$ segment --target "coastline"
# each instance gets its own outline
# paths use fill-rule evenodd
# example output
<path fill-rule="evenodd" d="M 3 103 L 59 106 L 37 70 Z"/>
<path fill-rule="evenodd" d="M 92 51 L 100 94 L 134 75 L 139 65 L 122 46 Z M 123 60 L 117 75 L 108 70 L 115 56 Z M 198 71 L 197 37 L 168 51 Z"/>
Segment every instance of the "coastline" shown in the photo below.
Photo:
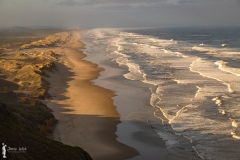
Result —
<path fill-rule="evenodd" d="M 19 30 L 12 30 L 6 33 L 5 37 L 0 36 L 0 51 L 1 63 L 0 68 L 1 72 L 0 79 L 1 84 L 0 87 L 0 129 L 1 127 L 0 138 L 1 142 L 5 144 L 8 148 L 5 153 L 8 159 L 64 159 L 68 159 L 70 154 L 72 159 L 88 160 L 92 159 L 86 151 L 79 147 L 72 147 L 51 139 L 53 125 L 57 122 L 50 109 L 43 103 L 43 99 L 49 98 L 49 94 L 47 92 L 49 83 L 44 79 L 48 76 L 47 72 L 51 73 L 55 68 L 54 63 L 59 61 L 58 56 L 53 52 L 60 46 L 68 42 L 70 35 L 70 30 L 51 30 L 47 29 L 41 30 L 34 30 L 23 28 L 20 34 L 24 37 L 19 37 Z"/>
<path fill-rule="evenodd" d="M 109 57 L 99 54 L 95 54 L 85 58 L 83 58 L 99 65 L 99 67 L 106 69 L 101 72 L 99 77 L 93 81 L 94 84 L 112 90 L 117 95 L 113 98 L 117 111 L 119 112 L 120 116 L 121 123 L 118 124 L 116 133 L 118 141 L 132 147 L 138 151 L 139 155 L 131 158 L 130 160 L 144 160 L 149 159 L 153 160 L 164 159 L 175 160 L 177 157 L 171 157 L 169 152 L 167 149 L 165 141 L 158 137 L 152 126 L 149 123 L 149 118 L 152 123 L 161 123 L 161 120 L 156 118 L 152 117 L 152 115 L 155 109 L 149 104 L 149 100 L 151 96 L 150 92 L 148 92 L 150 85 L 145 84 L 139 81 L 131 81 L 123 77 L 123 75 L 129 72 L 119 67 L 117 63 L 111 61 Z"/>
<path fill-rule="evenodd" d="M 57 156 L 59 160 L 68 157 L 79 159 L 93 159 L 102 160 L 111 159 L 120 160 L 127 159 L 132 160 L 159 159 L 167 159 L 172 160 L 189 158 L 189 153 L 183 153 L 183 149 L 179 148 L 173 149 L 168 147 L 166 143 L 156 131 L 155 124 L 163 130 L 165 126 L 161 124 L 161 120 L 152 115 L 156 110 L 148 103 L 151 96 L 149 90 L 150 86 L 139 81 L 131 81 L 122 76 L 129 72 L 113 61 L 104 52 L 105 48 L 101 46 L 94 47 L 95 50 L 89 50 L 89 43 L 85 41 L 85 36 L 78 30 L 54 34 L 29 44 L 25 42 L 21 46 L 14 43 L 14 48 L 10 46 L 13 51 L 8 54 L 2 54 L 4 67 L 18 68 L 16 75 L 15 70 L 8 70 L 5 74 L 12 74 L 21 79 L 15 82 L 13 78 L 0 81 L 6 83 L 7 87 L 1 86 L 1 102 L 5 102 L 7 105 L 0 103 L 0 109 L 5 120 L 11 119 L 11 122 L 1 123 L 2 127 L 11 125 L 12 122 L 17 126 L 21 126 L 23 121 L 28 127 L 24 131 L 14 128 L 5 128 L 6 132 L 3 134 L 5 143 L 13 145 L 20 145 L 15 136 L 10 136 L 16 132 L 20 132 L 20 136 L 25 135 L 29 130 L 33 130 L 29 137 L 24 137 L 23 140 L 29 150 L 28 155 L 36 158 L 35 148 L 42 148 L 42 156 L 46 156 L 61 151 Z M 20 104 L 25 109 L 17 111 L 22 119 L 6 110 L 6 108 L 18 109 Z M 34 140 L 39 136 L 32 132 L 36 131 L 44 133 L 39 140 Z M 33 84 L 32 88 L 24 87 L 25 83 Z M 56 119 L 60 122 L 51 130 L 53 125 L 56 124 Z M 11 57 L 12 59 L 5 64 L 5 60 Z M 41 90 L 34 90 L 33 86 Z M 33 105 L 36 110 L 32 112 Z M 25 69 L 23 73 L 18 71 Z M 197 158 L 193 155 L 192 159 Z M 83 48 L 86 44 L 87 48 Z M 36 85 L 40 84 L 40 88 Z M 12 83 L 7 80 L 13 81 Z M 46 134 L 49 138 L 45 137 Z"/>
<path fill-rule="evenodd" d="M 58 141 L 71 146 L 79 146 L 88 152 L 92 158 L 97 160 L 114 159 L 118 160 L 127 159 L 137 156 L 139 154 L 136 150 L 121 143 L 116 140 L 117 136 L 115 134 L 117 128 L 116 127 L 120 122 L 120 118 L 113 103 L 112 97 L 115 95 L 112 91 L 92 84 L 91 80 L 96 79 L 102 69 L 97 67 L 97 65 L 82 59 L 86 56 L 78 49 L 85 47 L 80 41 L 80 31 L 73 31 L 71 39 L 67 44 L 58 47 L 53 50 L 60 55 L 60 63 L 56 63 L 57 70 L 50 74 L 50 77 L 46 79 L 50 84 L 50 88 L 48 92 L 52 97 L 52 99 L 43 101 L 52 110 L 55 117 L 59 122 L 54 129 L 53 138 Z"/>
<path fill-rule="evenodd" d="M 129 72 L 128 68 L 122 67 L 117 63 L 115 58 L 109 58 L 115 55 L 106 54 L 105 48 L 110 47 L 104 42 L 109 39 L 99 38 L 94 38 L 101 34 L 98 29 L 82 32 L 82 41 L 87 46 L 83 51 L 87 56 L 85 59 L 99 65 L 99 67 L 106 69 L 101 72 L 99 77 L 92 82 L 97 85 L 112 90 L 116 95 L 113 99 L 118 113 L 119 111 L 121 123 L 118 124 L 116 133 L 118 136 L 117 140 L 127 145 L 132 147 L 138 151 L 139 155 L 130 159 L 131 160 L 142 160 L 149 159 L 153 160 L 164 159 L 174 160 L 177 159 L 181 160 L 188 159 L 200 159 L 194 151 L 191 151 L 190 141 L 186 140 L 176 147 L 171 147 L 171 141 L 165 141 L 165 137 L 170 137 L 174 140 L 175 137 L 179 138 L 179 136 L 166 129 L 167 125 L 162 122 L 161 118 L 158 117 L 158 108 L 155 108 L 150 102 L 152 94 L 152 90 L 159 86 L 155 86 L 136 80 L 129 80 L 123 76 Z"/>
<path fill-rule="evenodd" d="M 149 105 L 149 100 L 150 98 L 149 85 L 143 83 L 139 81 L 130 81 L 124 78 L 122 73 L 125 73 L 125 71 L 116 66 L 114 67 L 116 64 L 105 61 L 100 66 L 105 68 L 106 70 L 101 73 L 98 79 L 94 80 L 94 84 L 99 85 L 114 91 L 117 96 L 113 97 L 114 105 L 117 106 L 117 109 L 120 114 L 121 118 L 120 117 L 121 123 L 117 127 L 117 131 L 116 133 L 118 136 L 117 140 L 123 143 L 136 149 L 139 153 L 139 155 L 130 159 L 131 160 L 144 160 L 149 159 L 153 160 L 164 159 L 174 160 L 174 158 L 169 157 L 169 152 L 167 149 L 165 141 L 158 137 L 153 127 L 149 123 L 149 119 L 152 122 L 161 123 L 161 120 L 151 117 L 155 109 Z M 118 75 L 119 72 L 122 75 Z"/>

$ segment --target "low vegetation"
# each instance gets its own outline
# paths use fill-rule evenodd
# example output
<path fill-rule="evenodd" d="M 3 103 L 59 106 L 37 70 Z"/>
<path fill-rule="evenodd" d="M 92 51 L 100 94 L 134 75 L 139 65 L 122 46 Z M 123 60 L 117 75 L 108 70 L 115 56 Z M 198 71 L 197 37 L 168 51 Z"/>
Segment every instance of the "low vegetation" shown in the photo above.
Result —
<path fill-rule="evenodd" d="M 25 44 L 20 47 L 20 49 L 24 49 L 44 47 L 55 46 L 53 45 L 61 44 L 65 43 L 69 38 L 70 34 L 69 32 L 61 32 L 63 33 L 59 33 L 45 37 L 46 38 L 36 41 L 32 42 L 29 44 Z"/>
<path fill-rule="evenodd" d="M 24 43 L 23 39 L 1 43 L 3 42 L 0 31 L 0 142 L 7 144 L 10 147 L 23 147 L 27 148 L 26 153 L 13 153 L 9 152 L 7 156 L 11 159 L 21 160 L 26 159 L 38 159 L 51 160 L 55 159 L 60 160 L 70 159 L 88 160 L 92 159 L 85 151 L 78 147 L 71 147 L 55 141 L 51 139 L 52 129 L 57 122 L 50 110 L 46 105 L 41 102 L 41 99 L 49 98 L 48 92 L 48 82 L 44 78 L 46 70 L 51 71 L 55 67 L 53 62 L 58 60 L 58 55 L 51 50 L 43 49 L 38 49 L 43 47 L 59 45 L 67 42 L 71 33 L 66 31 L 61 33 L 55 33 L 44 38 L 40 39 L 32 34 L 35 33 L 31 30 L 28 34 L 23 34 L 27 40 Z M 11 38 L 14 36 L 11 33 Z"/>

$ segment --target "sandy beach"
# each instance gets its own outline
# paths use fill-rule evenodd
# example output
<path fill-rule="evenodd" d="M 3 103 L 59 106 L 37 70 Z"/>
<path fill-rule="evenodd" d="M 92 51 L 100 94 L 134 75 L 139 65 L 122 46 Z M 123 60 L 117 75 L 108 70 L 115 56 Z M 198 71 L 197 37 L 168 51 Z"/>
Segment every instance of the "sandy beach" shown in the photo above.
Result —
<path fill-rule="evenodd" d="M 115 135 L 116 127 L 120 122 L 120 118 L 112 99 L 114 95 L 112 91 L 92 84 L 91 80 L 96 79 L 102 69 L 97 67 L 97 65 L 81 59 L 86 56 L 78 49 L 85 46 L 80 41 L 80 32 L 75 30 L 72 34 L 70 42 L 60 47 L 55 48 L 55 52 L 60 55 L 60 63 L 56 63 L 56 70 L 51 73 L 47 73 L 51 76 L 47 80 L 50 84 L 50 88 L 49 93 L 53 98 L 45 101 L 48 107 L 53 110 L 53 114 L 59 122 L 55 128 L 53 138 L 56 140 L 68 145 L 81 147 L 89 153 L 93 159 L 97 160 L 116 159 L 129 159 L 139 154 L 136 150 L 121 143 L 116 140 L 117 136 Z"/>
<path fill-rule="evenodd" d="M 86 58 L 85 52 L 92 52 L 84 48 L 84 44 L 80 41 L 81 37 L 80 31 L 73 31 L 71 35 L 71 40 L 66 44 L 52 49 L 60 56 L 60 61 L 56 63 L 56 70 L 47 74 L 50 76 L 47 80 L 50 84 L 50 88 L 49 93 L 53 98 L 45 101 L 48 107 L 53 110 L 53 114 L 59 122 L 54 128 L 53 139 L 71 146 L 77 146 L 82 148 L 89 153 L 94 160 L 123 160 L 127 159 L 132 160 L 144 160 L 148 159 L 155 160 L 164 159 L 173 160 L 177 159 L 181 160 L 188 159 L 200 159 L 193 153 L 177 148 L 168 149 L 165 141 L 158 136 L 154 128 L 155 124 L 164 131 L 164 125 L 161 125 L 161 120 L 152 115 L 155 110 L 149 103 L 150 96 L 149 89 L 149 85 L 143 83 L 139 81 L 130 81 L 123 77 L 127 70 L 119 67 L 116 63 L 111 61 L 109 57 L 103 56 L 102 54 L 94 53 Z"/>
<path fill-rule="evenodd" d="M 151 95 L 150 91 L 151 85 L 144 83 L 140 81 L 133 81 L 125 78 L 123 75 L 129 73 L 129 71 L 123 67 L 121 67 L 108 56 L 95 49 L 91 42 L 89 42 L 85 39 L 86 35 L 82 32 L 83 36 L 82 40 L 88 47 L 82 51 L 88 55 L 85 59 L 99 65 L 99 67 L 106 69 L 104 71 L 100 72 L 100 76 L 96 79 L 92 81 L 97 85 L 112 90 L 117 95 L 113 97 L 114 103 L 113 103 L 117 110 L 120 116 L 121 123 L 117 124 L 117 131 L 116 133 L 118 141 L 132 147 L 138 151 L 140 154 L 130 159 L 133 160 L 144 160 L 148 159 L 155 160 L 163 159 L 172 160 L 179 160 L 190 159 L 199 160 L 195 152 L 189 152 L 186 150 L 176 147 L 169 148 L 167 142 L 164 141 L 158 134 L 155 127 L 164 132 L 165 132 L 165 127 L 162 123 L 162 120 L 153 115 L 156 113 L 156 109 L 150 103 Z M 191 146 L 187 143 L 182 145 L 191 151 Z M 165 136 L 173 136 L 169 131 Z M 99 48 L 102 47 L 99 43 Z"/>
<path fill-rule="evenodd" d="M 240 15 L 240 0 L 218 1 L 197 0 L 193 1 L 168 0 L 164 1 L 156 0 L 58 0 L 23 1 L 11 0 L 0 0 L 0 126 L 0 141 L 2 145 L 2 159 L 67 160 L 196 160 L 240 160 L 240 37 L 240 20 L 237 15 Z"/>

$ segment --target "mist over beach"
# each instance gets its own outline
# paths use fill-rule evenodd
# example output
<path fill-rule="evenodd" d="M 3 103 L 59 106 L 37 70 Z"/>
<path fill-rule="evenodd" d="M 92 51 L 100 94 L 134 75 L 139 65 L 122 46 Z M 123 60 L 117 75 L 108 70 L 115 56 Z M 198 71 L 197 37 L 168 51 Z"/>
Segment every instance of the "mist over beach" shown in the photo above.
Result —
<path fill-rule="evenodd" d="M 211 1 L 203 0 L 132 0 L 128 1 L 112 0 L 34 0 L 30 1 L 0 0 L 0 131 L 0 141 L 2 145 L 2 159 L 40 159 L 51 160 L 55 159 L 106 160 L 189 160 L 238 160 L 240 143 L 240 113 L 239 109 L 240 95 L 240 19 L 239 0 L 215 0 Z"/>

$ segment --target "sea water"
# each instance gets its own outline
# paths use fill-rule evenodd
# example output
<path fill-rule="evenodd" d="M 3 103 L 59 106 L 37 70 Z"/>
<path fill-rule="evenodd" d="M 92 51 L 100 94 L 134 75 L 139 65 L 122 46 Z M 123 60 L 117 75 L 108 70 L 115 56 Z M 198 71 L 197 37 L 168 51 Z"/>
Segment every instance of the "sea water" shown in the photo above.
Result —
<path fill-rule="evenodd" d="M 167 148 L 181 147 L 183 139 L 190 141 L 191 147 L 202 159 L 217 160 L 238 160 L 240 156 L 239 147 L 240 149 L 240 28 L 234 27 L 197 27 L 193 28 L 153 28 L 131 29 L 93 29 L 82 32 L 83 41 L 87 44 L 85 48 L 92 47 L 91 51 L 96 53 L 84 52 L 89 56 L 96 54 L 104 54 L 117 63 L 120 67 L 129 71 L 122 76 L 131 81 L 140 81 L 150 85 L 148 93 L 152 93 L 148 103 L 155 109 L 152 115 L 160 119 L 162 124 L 152 124 L 158 136 L 165 140 Z M 157 127 L 164 125 L 164 131 Z"/>

